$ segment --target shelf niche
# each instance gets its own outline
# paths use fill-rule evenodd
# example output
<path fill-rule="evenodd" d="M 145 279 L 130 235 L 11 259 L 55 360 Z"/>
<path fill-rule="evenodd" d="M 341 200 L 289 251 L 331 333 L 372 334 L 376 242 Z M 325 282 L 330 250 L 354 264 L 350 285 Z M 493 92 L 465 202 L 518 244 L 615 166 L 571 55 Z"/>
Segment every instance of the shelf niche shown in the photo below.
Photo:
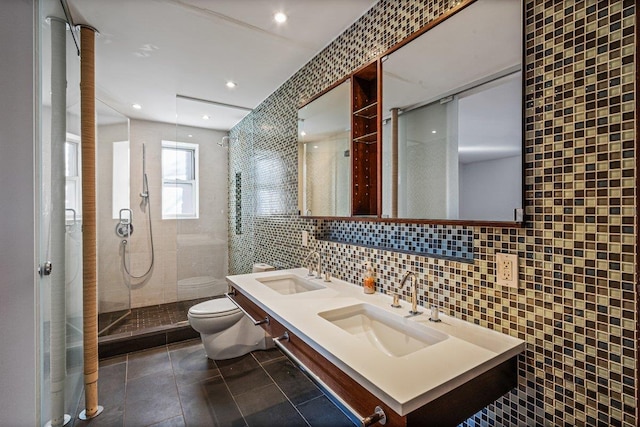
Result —
<path fill-rule="evenodd" d="M 380 91 L 379 66 L 378 60 L 353 73 L 352 78 L 351 108 L 352 114 L 352 141 L 351 145 L 352 161 L 352 215 L 356 216 L 371 215 L 376 217 L 379 213 L 379 163 L 380 155 L 379 151 L 380 145 L 379 121 L 381 104 L 379 100 Z"/>

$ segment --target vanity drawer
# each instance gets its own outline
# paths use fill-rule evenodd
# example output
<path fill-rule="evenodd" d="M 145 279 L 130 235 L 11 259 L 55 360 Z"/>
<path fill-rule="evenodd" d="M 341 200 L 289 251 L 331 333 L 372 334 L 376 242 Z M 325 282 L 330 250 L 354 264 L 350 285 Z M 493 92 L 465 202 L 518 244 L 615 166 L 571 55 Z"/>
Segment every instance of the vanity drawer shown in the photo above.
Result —
<path fill-rule="evenodd" d="M 382 408 L 386 416 L 386 426 L 406 426 L 406 418 L 400 416 L 362 386 L 293 333 L 277 322 L 273 320 L 272 325 L 273 336 L 282 337 L 287 332 L 288 338 L 279 340 L 280 344 L 295 358 L 294 363 L 298 364 L 300 369 L 320 379 L 325 388 L 331 389 L 326 391 L 336 395 L 362 417 L 372 415 L 378 407 Z"/>

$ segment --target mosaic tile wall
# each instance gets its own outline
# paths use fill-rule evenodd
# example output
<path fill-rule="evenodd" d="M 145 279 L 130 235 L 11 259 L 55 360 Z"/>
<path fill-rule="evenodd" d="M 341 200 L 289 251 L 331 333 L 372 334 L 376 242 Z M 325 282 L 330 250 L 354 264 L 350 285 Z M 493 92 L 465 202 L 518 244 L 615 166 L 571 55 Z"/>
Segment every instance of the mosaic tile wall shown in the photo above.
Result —
<path fill-rule="evenodd" d="M 371 259 L 378 268 L 378 291 L 389 292 L 407 269 L 419 273 L 422 305 L 437 303 L 449 314 L 527 340 L 527 349 L 519 360 L 519 387 L 467 421 L 464 425 L 571 425 L 636 426 L 637 303 L 635 270 L 638 232 L 635 225 L 636 189 L 636 6 L 633 0 L 607 1 L 525 0 L 526 211 L 531 223 L 523 229 L 469 227 L 465 230 L 473 234 L 473 264 L 361 246 L 311 239 L 310 247 L 322 251 L 331 275 L 360 284 L 363 263 Z M 252 262 L 261 261 L 284 267 L 298 267 L 310 249 L 301 247 L 301 230 L 319 234 L 319 221 L 300 218 L 297 212 L 297 106 L 446 11 L 456 1 L 436 0 L 382 0 L 275 92 L 231 132 L 239 142 L 230 148 L 230 181 L 236 172 L 242 172 L 242 235 L 235 235 L 234 206 L 230 207 L 230 272 L 250 272 Z M 520 254 L 520 290 L 495 286 L 495 253 L 499 251 Z"/>
<path fill-rule="evenodd" d="M 368 222 L 335 220 L 321 220 L 315 237 L 320 240 L 355 244 L 361 246 L 387 250 L 461 261 L 473 262 L 473 233 L 469 228 L 452 226 L 374 222 Z"/>

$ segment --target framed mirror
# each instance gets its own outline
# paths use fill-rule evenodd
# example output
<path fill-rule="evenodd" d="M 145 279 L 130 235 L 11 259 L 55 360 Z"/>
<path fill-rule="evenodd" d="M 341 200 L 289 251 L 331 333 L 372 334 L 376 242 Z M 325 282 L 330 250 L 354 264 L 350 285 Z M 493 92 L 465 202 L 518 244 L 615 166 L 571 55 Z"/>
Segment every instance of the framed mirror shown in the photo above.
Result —
<path fill-rule="evenodd" d="M 387 56 L 382 63 L 383 88 L 382 99 L 382 217 L 387 218 L 514 222 L 516 210 L 523 207 L 523 165 L 522 26 L 522 8 L 520 0 L 483 0 L 474 2 Z"/>
<path fill-rule="evenodd" d="M 348 217 L 351 213 L 351 192 L 350 188 L 351 174 L 350 140 L 351 136 L 350 105 L 351 82 L 347 79 L 298 110 L 299 178 L 299 208 L 302 216 L 317 216 Z"/>

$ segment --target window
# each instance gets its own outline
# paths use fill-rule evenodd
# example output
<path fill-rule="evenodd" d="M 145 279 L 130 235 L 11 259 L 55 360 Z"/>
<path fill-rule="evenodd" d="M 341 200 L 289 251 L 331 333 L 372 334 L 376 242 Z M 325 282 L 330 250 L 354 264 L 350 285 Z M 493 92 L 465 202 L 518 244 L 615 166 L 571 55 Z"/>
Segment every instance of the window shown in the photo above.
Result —
<path fill-rule="evenodd" d="M 81 214 L 81 185 L 80 142 L 80 138 L 75 135 L 67 133 L 64 146 L 65 156 L 65 199 L 66 219 L 69 221 L 80 218 Z"/>
<path fill-rule="evenodd" d="M 198 169 L 198 145 L 171 141 L 162 141 L 162 211 L 163 219 L 190 218 L 198 218 L 199 212 Z"/>
<path fill-rule="evenodd" d="M 130 209 L 130 146 L 129 141 L 119 141 L 113 142 L 112 187 L 112 215 L 113 219 L 121 219 L 121 209 Z M 129 218 L 128 216 L 123 218 Z"/>

